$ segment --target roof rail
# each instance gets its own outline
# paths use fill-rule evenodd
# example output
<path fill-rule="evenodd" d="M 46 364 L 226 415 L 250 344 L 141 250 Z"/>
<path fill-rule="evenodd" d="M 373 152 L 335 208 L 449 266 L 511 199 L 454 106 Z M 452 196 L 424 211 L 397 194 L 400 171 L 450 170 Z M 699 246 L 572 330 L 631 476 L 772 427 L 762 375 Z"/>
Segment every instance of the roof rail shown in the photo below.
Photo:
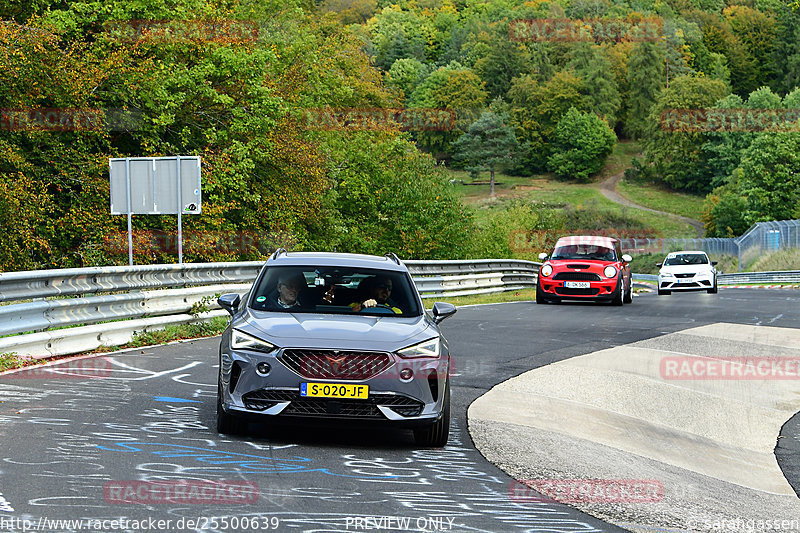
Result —
<path fill-rule="evenodd" d="M 399 265 L 401 265 L 401 261 L 400 260 L 396 254 L 392 252 L 388 253 L 384 256 L 392 260 Z"/>
<path fill-rule="evenodd" d="M 279 248 L 275 250 L 270 259 L 274 260 L 275 259 L 282 254 L 286 254 L 287 253 L 286 249 L 282 248 Z"/>

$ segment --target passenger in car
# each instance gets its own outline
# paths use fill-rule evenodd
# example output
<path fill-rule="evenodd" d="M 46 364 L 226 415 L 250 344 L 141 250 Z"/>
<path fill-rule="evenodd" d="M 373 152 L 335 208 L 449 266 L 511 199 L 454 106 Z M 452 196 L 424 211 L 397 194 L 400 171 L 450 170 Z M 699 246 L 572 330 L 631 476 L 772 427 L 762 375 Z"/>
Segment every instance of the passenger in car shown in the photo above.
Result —
<path fill-rule="evenodd" d="M 276 287 L 276 291 L 271 295 L 270 302 L 274 308 L 281 309 L 291 309 L 305 307 L 299 296 L 301 290 L 306 287 L 305 278 L 300 274 L 285 274 L 279 277 Z"/>
<path fill-rule="evenodd" d="M 363 301 L 357 301 L 350 304 L 354 312 L 360 312 L 366 308 L 379 307 L 389 309 L 396 314 L 402 314 L 402 310 L 393 302 L 390 299 L 393 286 L 391 279 L 385 276 L 374 276 L 363 279 L 359 285 L 359 290 L 368 297 Z"/>

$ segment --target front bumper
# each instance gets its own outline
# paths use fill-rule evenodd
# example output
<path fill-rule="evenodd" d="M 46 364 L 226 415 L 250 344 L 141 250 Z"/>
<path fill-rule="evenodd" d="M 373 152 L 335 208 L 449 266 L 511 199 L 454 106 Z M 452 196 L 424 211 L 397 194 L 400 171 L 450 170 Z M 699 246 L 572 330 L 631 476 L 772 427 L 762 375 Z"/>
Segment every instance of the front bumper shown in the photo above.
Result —
<path fill-rule="evenodd" d="M 714 275 L 709 276 L 695 276 L 691 278 L 680 278 L 659 276 L 658 281 L 658 286 L 660 290 L 675 291 L 699 291 L 711 289 L 715 286 Z"/>
<path fill-rule="evenodd" d="M 369 352 L 384 354 L 390 358 L 382 370 L 374 375 L 364 376 L 360 379 L 335 378 L 322 378 L 297 366 L 285 354 L 286 348 L 268 354 L 246 350 L 223 350 L 221 354 L 219 379 L 221 406 L 228 413 L 249 418 L 302 419 L 310 418 L 367 422 L 383 422 L 410 426 L 431 424 L 442 416 L 445 390 L 449 368 L 449 355 L 433 358 L 405 359 L 391 352 Z M 369 386 L 368 398 L 364 399 L 322 398 L 300 396 L 301 383 L 357 384 Z M 268 363 L 271 369 L 267 375 L 259 374 L 256 370 L 258 363 Z M 409 368 L 412 372 L 411 379 L 401 379 L 400 371 Z"/>

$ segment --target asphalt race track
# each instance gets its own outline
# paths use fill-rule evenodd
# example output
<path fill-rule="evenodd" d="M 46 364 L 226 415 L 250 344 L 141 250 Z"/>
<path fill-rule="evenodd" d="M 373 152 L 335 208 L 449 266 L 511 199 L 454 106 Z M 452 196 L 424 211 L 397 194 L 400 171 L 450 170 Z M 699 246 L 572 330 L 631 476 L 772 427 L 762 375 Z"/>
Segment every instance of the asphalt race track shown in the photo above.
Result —
<path fill-rule="evenodd" d="M 623 530 L 559 503 L 514 498 L 512 479 L 479 455 L 467 432 L 466 409 L 472 401 L 498 383 L 531 369 L 563 359 L 716 322 L 800 328 L 800 290 L 723 289 L 717 294 L 638 295 L 631 306 L 618 307 L 590 304 L 537 305 L 531 302 L 465 307 L 442 325 L 454 355 L 452 383 L 453 415 L 450 444 L 443 450 L 416 448 L 410 431 L 332 425 L 308 427 L 251 425 L 249 437 L 221 438 L 214 429 L 218 340 L 208 339 L 72 361 L 46 370 L 0 376 L 0 434 L 3 444 L 0 465 L 0 531 L 359 531 L 582 532 Z M 800 471 L 796 453 L 800 423 L 785 427 L 787 441 L 779 448 L 780 464 L 795 489 Z"/>

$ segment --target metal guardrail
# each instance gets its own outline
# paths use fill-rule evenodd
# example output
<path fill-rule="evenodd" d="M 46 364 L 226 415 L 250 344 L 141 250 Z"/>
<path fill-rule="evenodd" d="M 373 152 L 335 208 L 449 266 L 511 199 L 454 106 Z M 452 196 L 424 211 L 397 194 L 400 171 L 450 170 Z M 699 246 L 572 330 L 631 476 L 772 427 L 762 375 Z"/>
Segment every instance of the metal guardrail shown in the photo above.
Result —
<path fill-rule="evenodd" d="M 767 272 L 740 273 L 718 274 L 717 281 L 719 286 L 746 284 L 767 283 L 780 284 L 784 283 L 789 284 L 800 284 L 800 271 L 769 271 Z M 658 275 L 633 274 L 634 281 L 656 283 L 658 278 Z"/>
<path fill-rule="evenodd" d="M 0 302 L 58 296 L 67 296 L 147 289 L 160 289 L 166 287 L 179 287 L 231 283 L 248 283 L 253 281 L 263 265 L 263 262 L 239 262 L 235 263 L 174 264 L 130 266 L 97 267 L 77 269 L 59 269 L 0 273 Z"/>
<path fill-rule="evenodd" d="M 207 304 L 208 311 L 197 315 L 190 313 L 197 303 L 224 292 L 246 292 L 262 267 L 262 262 L 156 265 L 0 273 L 0 303 L 13 302 L 0 306 L 0 353 L 14 352 L 22 356 L 44 357 L 89 351 L 99 347 L 126 344 L 137 333 L 170 325 L 201 321 L 225 315 L 213 298 Z M 423 298 L 448 297 L 535 288 L 540 263 L 520 260 L 467 260 L 463 261 L 405 261 Z M 749 283 L 800 283 L 800 271 L 720 274 L 719 285 Z M 653 282 L 658 278 L 654 275 L 634 274 L 634 281 Z"/>
<path fill-rule="evenodd" d="M 13 302 L 0 307 L 0 353 L 14 352 L 22 356 L 44 357 L 89 351 L 104 346 L 124 345 L 137 333 L 172 325 L 205 320 L 225 315 L 214 299 L 205 305 L 210 311 L 196 315 L 190 314 L 195 305 L 217 294 L 228 292 L 246 292 L 262 267 L 263 262 L 124 266 L 0 273 L 0 303 Z M 406 263 L 423 298 L 431 298 L 477 294 L 535 287 L 539 263 L 516 260 L 477 260 L 473 261 L 410 261 Z"/>
<path fill-rule="evenodd" d="M 718 285 L 748 284 L 755 283 L 800 283 L 800 271 L 770 271 L 766 272 L 741 273 L 721 274 L 718 277 Z"/>

